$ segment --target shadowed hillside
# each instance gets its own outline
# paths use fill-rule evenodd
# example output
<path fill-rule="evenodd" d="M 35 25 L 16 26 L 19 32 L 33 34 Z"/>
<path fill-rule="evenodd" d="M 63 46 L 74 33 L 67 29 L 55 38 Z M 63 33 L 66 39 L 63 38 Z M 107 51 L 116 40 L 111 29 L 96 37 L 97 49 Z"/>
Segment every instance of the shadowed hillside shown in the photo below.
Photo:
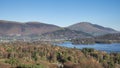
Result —
<path fill-rule="evenodd" d="M 102 43 L 108 43 L 106 44 L 115 43 L 120 43 L 120 33 L 114 33 L 112 34 L 108 34 L 104 35 L 91 38 L 84 38 L 80 39 L 82 38 L 73 39 L 71 40 L 73 44 L 89 44 Z"/>
<path fill-rule="evenodd" d="M 93 36 L 89 34 L 84 32 L 72 30 L 66 28 L 62 28 L 62 29 L 54 31 L 55 32 L 50 32 L 43 34 L 42 33 L 43 38 L 50 39 L 63 39 L 67 40 L 71 39 L 82 38 L 91 37 Z"/>

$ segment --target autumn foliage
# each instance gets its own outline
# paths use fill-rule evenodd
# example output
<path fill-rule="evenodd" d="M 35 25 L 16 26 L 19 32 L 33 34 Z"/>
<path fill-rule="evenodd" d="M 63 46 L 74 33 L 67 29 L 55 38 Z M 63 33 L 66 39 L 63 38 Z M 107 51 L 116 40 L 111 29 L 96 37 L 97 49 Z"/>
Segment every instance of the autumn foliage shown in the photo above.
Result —
<path fill-rule="evenodd" d="M 51 43 L 43 42 L 12 42 L 10 43 L 0 43 L 0 67 L 5 66 L 7 66 L 4 68 L 11 68 L 9 67 L 20 68 L 110 68 L 119 67 L 120 65 L 120 54 L 115 54 L 117 53 L 112 54 L 108 54 L 104 52 L 100 52 L 93 49 L 84 49 L 80 50 L 75 48 L 70 48 L 62 47 L 54 45 L 49 44 Z"/>

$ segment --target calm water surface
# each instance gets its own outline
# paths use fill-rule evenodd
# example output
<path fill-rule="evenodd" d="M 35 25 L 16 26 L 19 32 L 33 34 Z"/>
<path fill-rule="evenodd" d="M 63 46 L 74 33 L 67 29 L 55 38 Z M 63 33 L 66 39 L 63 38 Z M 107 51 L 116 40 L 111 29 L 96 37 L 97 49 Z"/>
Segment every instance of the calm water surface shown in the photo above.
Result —
<path fill-rule="evenodd" d="M 58 44 L 56 45 L 66 47 L 70 48 L 74 48 L 74 47 L 79 49 L 86 48 L 93 48 L 97 50 L 104 51 L 109 52 L 107 53 L 113 52 L 117 52 L 118 53 L 119 52 L 120 54 L 120 43 L 106 44 L 97 44 L 85 45 L 79 44 L 81 45 L 74 45 L 70 42 L 65 42 L 63 43 Z"/>

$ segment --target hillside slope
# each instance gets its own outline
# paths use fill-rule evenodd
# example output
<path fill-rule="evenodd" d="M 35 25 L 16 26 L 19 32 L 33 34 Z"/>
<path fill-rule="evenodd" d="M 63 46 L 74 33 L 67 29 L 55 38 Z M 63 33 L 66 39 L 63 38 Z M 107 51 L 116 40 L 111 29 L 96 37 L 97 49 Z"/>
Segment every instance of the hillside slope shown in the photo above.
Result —
<path fill-rule="evenodd" d="M 66 28 L 62 28 L 62 29 L 54 31 L 55 32 L 50 32 L 43 34 L 42 33 L 43 38 L 48 39 L 58 39 L 65 40 L 63 39 L 67 40 L 69 39 L 82 38 L 91 37 L 93 36 L 89 34 L 84 32 L 72 30 Z"/>
<path fill-rule="evenodd" d="M 60 27 L 54 25 L 41 23 L 39 22 L 29 22 L 23 23 L 11 21 L 8 21 L 0 20 L 0 34 L 9 35 L 13 35 L 20 34 L 24 35 L 35 34 L 43 34 L 43 33 L 55 31 L 59 29 Z"/>
<path fill-rule="evenodd" d="M 111 28 L 100 26 L 101 25 L 92 24 L 88 22 L 79 22 L 81 23 L 74 24 L 68 27 L 68 29 L 79 31 L 85 32 L 90 34 L 94 36 L 102 35 L 110 33 L 116 33 L 117 31 Z"/>

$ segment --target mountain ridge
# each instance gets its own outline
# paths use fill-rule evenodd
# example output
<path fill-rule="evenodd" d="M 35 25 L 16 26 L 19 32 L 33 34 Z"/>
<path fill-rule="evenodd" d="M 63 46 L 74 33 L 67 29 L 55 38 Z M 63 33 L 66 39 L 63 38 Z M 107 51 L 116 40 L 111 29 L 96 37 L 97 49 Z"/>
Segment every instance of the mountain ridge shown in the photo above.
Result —
<path fill-rule="evenodd" d="M 111 33 L 116 33 L 117 31 L 111 28 L 105 27 L 95 24 L 94 24 L 87 22 L 79 22 L 81 23 L 77 23 L 69 26 L 66 28 L 73 30 L 86 32 L 95 36 L 100 35 Z"/>
<path fill-rule="evenodd" d="M 29 22 L 23 23 L 12 21 L 8 21 L 0 20 L 0 34 L 24 34 L 22 35 L 31 34 L 40 34 L 53 31 L 57 30 L 61 27 L 55 25 L 49 24 L 39 23 L 41 22 L 37 23 L 33 22 L 35 23 L 31 22 L 33 23 Z"/>
<path fill-rule="evenodd" d="M 58 36 L 58 39 L 60 35 L 64 35 L 61 37 L 65 37 L 70 38 L 70 36 L 75 36 L 73 38 L 78 36 L 79 35 L 78 39 L 80 37 L 87 36 L 85 37 L 89 37 L 89 35 L 94 36 L 96 36 L 96 34 L 102 35 L 103 34 L 113 33 L 117 32 L 117 31 L 111 28 L 107 28 L 96 24 L 92 24 L 88 22 L 83 22 L 77 23 L 67 27 L 63 27 L 65 28 L 51 24 L 41 23 L 43 22 L 38 22 L 34 21 L 21 23 L 21 22 L 12 21 L 0 20 L 0 35 L 14 35 L 18 34 L 23 35 L 30 35 L 32 34 L 43 35 L 43 37 L 50 35 Z M 53 37 L 51 36 L 51 38 L 55 38 Z M 68 34 L 69 36 L 67 36 Z"/>

